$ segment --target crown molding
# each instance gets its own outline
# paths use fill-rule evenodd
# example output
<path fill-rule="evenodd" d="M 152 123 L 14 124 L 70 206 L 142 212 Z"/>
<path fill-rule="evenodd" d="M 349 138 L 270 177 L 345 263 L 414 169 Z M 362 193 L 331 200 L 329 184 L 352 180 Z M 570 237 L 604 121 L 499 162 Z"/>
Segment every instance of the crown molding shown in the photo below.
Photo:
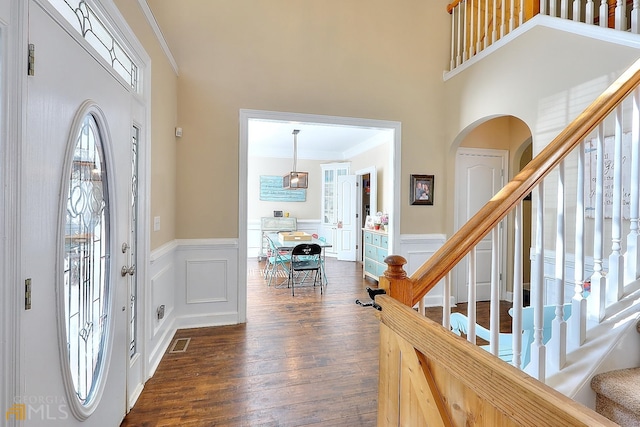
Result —
<path fill-rule="evenodd" d="M 179 75 L 179 71 L 177 63 L 171 52 L 162 32 L 146 0 L 137 0 L 141 8 L 159 43 L 166 56 L 172 67 L 176 75 Z"/>

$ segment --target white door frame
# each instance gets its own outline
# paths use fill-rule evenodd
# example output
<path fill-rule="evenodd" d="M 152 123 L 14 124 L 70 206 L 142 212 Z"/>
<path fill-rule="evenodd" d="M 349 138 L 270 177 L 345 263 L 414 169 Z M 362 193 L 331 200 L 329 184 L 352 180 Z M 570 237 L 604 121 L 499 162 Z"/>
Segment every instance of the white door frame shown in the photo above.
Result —
<path fill-rule="evenodd" d="M 4 284 L 21 284 L 25 279 L 21 277 L 22 263 L 20 257 L 21 214 L 20 205 L 22 186 L 19 166 L 22 162 L 22 142 L 26 133 L 27 77 L 24 66 L 28 43 L 28 2 L 21 0 L 9 0 L 11 14 L 6 21 L 0 20 L 0 47 L 3 53 L 0 87 L 0 98 L 2 103 L 0 109 L 0 163 L 0 182 L 6 190 L 0 201 L 1 214 L 0 236 L 4 237 L 2 245 L 4 255 L 0 258 L 1 278 Z M 150 250 L 150 237 L 148 220 L 150 211 L 151 121 L 150 101 L 151 89 L 151 59 L 113 2 L 100 3 L 100 10 L 112 28 L 117 28 L 116 35 L 119 41 L 137 63 L 141 84 L 140 93 L 135 96 L 138 103 L 142 106 L 143 114 L 134 118 L 132 123 L 141 127 L 138 156 L 139 160 L 138 190 L 139 200 L 139 253 L 136 274 L 141 285 L 138 296 L 138 316 L 144 320 L 150 312 L 146 289 Z M 0 351 L 0 358 L 3 362 L 0 371 L 4 380 L 0 390 L 0 401 L 7 410 L 13 403 L 13 396 L 23 396 L 23 387 L 20 383 L 23 367 L 20 361 L 22 342 L 19 332 L 22 328 L 21 314 L 24 309 L 24 290 L 22 286 L 10 286 L 0 285 L 0 291 L 2 315 L 7 328 L 0 328 L 0 339 L 8 344 Z M 145 345 L 152 333 L 150 325 L 143 321 L 139 336 L 144 375 L 143 382 L 149 378 L 147 349 Z M 18 425 L 18 421 L 12 418 L 7 425 Z M 136 402 L 128 401 L 129 408 Z"/>
<path fill-rule="evenodd" d="M 251 119 L 308 122 L 387 129 L 393 130 L 393 147 L 390 154 L 392 170 L 389 175 L 393 180 L 393 186 L 385 186 L 385 188 L 393 188 L 392 202 L 393 212 L 390 219 L 389 244 L 389 252 L 394 253 L 399 250 L 394 246 L 399 242 L 401 207 L 401 177 L 400 173 L 401 157 L 401 122 L 391 121 L 310 114 L 280 112 L 260 110 L 240 109 L 239 114 L 239 195 L 246 195 L 248 188 L 247 178 L 248 142 L 248 124 Z M 239 216 L 238 233 L 238 321 L 242 323 L 246 322 L 247 296 L 247 198 L 240 196 L 239 201 L 238 212 Z"/>
<path fill-rule="evenodd" d="M 508 150 L 467 148 L 462 147 L 457 149 L 455 162 L 456 168 L 455 176 L 457 180 L 457 175 L 459 164 L 458 160 L 460 155 L 473 155 L 482 156 L 501 157 L 503 166 L 502 186 L 510 176 L 508 171 L 509 163 L 509 154 Z M 500 284 L 500 299 L 505 298 L 506 290 L 505 286 L 507 281 L 507 268 L 506 264 L 507 256 L 507 236 L 509 232 L 506 221 L 503 221 L 503 227 L 500 239 L 500 253 L 499 257 L 500 263 L 500 272 L 503 278 Z M 467 186 L 456 182 L 454 198 L 454 213 L 458 211 L 461 198 L 466 196 L 463 192 L 467 190 Z M 459 268 L 454 268 L 452 272 L 452 281 L 457 287 L 460 282 L 459 274 L 467 274 L 461 272 Z M 462 226 L 459 222 L 457 215 L 454 215 L 454 228 L 456 232 Z M 458 298 L 459 289 L 452 288 L 456 302 L 458 302 Z"/>

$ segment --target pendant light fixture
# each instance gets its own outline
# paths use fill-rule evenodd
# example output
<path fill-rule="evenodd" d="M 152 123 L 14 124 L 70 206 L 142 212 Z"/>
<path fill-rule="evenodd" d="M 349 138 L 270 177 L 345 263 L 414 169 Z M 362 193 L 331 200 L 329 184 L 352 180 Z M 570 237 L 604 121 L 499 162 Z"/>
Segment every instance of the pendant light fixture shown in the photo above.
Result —
<path fill-rule="evenodd" d="M 293 131 L 294 140 L 293 147 L 293 167 L 291 172 L 283 177 L 283 188 L 292 190 L 297 189 L 304 189 L 308 188 L 308 172 L 300 172 L 296 170 L 297 162 L 297 136 L 300 131 L 301 130 L 295 129 Z"/>

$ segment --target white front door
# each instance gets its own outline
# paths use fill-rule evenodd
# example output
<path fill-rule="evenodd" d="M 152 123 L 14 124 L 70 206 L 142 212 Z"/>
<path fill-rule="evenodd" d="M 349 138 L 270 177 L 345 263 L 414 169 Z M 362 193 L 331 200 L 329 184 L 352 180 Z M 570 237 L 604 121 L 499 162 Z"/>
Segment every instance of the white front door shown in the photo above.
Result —
<path fill-rule="evenodd" d="M 456 230 L 465 223 L 502 188 L 506 171 L 506 152 L 501 150 L 490 150 L 460 149 L 457 154 L 456 163 Z M 492 255 L 492 241 L 491 232 L 476 246 L 476 301 L 490 300 Z M 468 272 L 468 255 L 454 270 L 453 275 L 457 302 L 466 302 L 468 298 L 469 277 Z M 502 236 L 498 245 L 501 259 L 504 248 Z M 501 269 L 505 269 L 502 263 Z M 504 236 L 504 232 L 500 234 Z"/>
<path fill-rule="evenodd" d="M 21 274 L 31 287 L 31 307 L 25 307 L 21 321 L 21 393 L 14 409 L 28 426 L 118 426 L 126 413 L 126 378 L 128 355 L 127 331 L 128 319 L 127 279 L 121 275 L 121 267 L 129 262 L 122 249 L 124 243 L 129 243 L 129 220 L 131 177 L 131 95 L 121 82 L 108 72 L 34 0 L 29 2 L 29 43 L 36 46 L 36 74 L 28 78 L 27 129 L 23 150 L 21 205 Z"/>
<path fill-rule="evenodd" d="M 337 259 L 347 261 L 355 261 L 357 252 L 356 248 L 358 223 L 357 214 L 357 175 L 344 175 L 337 178 L 337 217 L 338 221 L 337 226 L 337 239 L 335 243 L 337 247 Z"/>

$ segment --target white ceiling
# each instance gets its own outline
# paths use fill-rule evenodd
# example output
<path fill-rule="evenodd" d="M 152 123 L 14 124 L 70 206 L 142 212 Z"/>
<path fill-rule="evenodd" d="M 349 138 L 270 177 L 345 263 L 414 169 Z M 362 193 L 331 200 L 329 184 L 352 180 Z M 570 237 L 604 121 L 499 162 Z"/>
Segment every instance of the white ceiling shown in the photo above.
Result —
<path fill-rule="evenodd" d="M 328 160 L 346 160 L 356 155 L 371 149 L 385 142 L 393 141 L 393 130 L 387 129 L 320 123 L 281 121 L 264 119 L 250 119 L 248 123 L 248 156 L 287 158 L 293 158 L 293 149 L 294 141 L 293 130 L 298 128 L 297 143 L 297 159 Z"/>

